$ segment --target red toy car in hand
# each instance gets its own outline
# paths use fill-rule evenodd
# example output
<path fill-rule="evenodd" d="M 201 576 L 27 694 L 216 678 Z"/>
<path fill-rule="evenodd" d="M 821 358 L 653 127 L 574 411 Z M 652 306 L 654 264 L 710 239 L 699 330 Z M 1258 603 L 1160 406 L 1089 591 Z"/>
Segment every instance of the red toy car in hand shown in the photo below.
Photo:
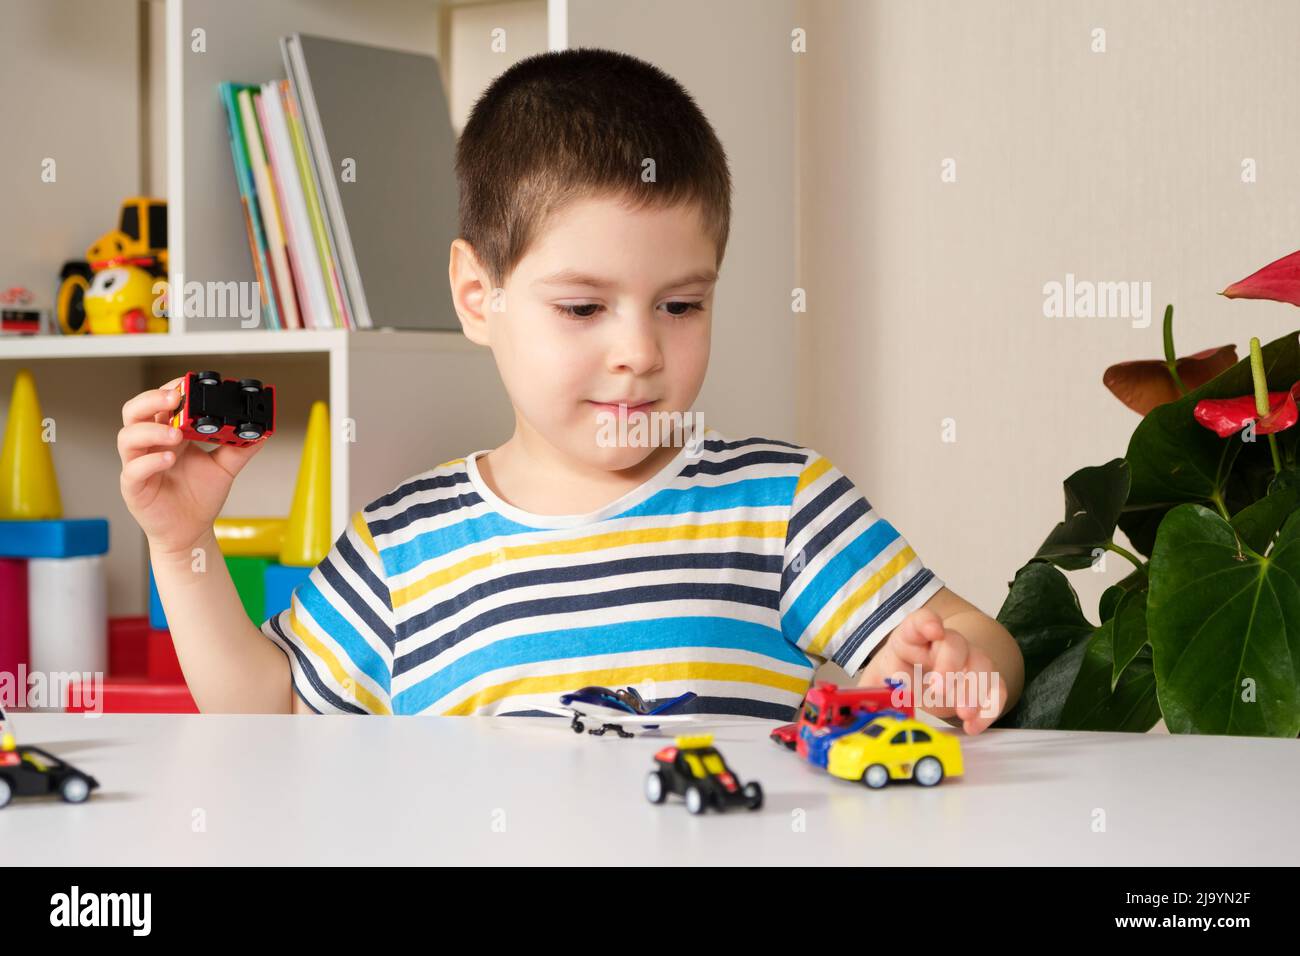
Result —
<path fill-rule="evenodd" d="M 171 424 L 180 430 L 185 439 L 246 446 L 265 439 L 274 433 L 275 405 L 275 386 L 265 386 L 257 379 L 224 379 L 215 371 L 189 372 L 180 383 L 181 399 L 171 418 Z"/>

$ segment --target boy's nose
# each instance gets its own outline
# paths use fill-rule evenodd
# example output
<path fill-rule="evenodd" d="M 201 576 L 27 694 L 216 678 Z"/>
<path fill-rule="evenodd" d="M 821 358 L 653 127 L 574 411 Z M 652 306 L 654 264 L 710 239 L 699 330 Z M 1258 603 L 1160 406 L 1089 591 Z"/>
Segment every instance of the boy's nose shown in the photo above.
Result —
<path fill-rule="evenodd" d="M 652 320 L 637 319 L 629 322 L 615 332 L 615 338 L 610 350 L 609 361 L 613 370 L 626 369 L 640 374 L 652 370 L 662 363 L 662 352 Z"/>

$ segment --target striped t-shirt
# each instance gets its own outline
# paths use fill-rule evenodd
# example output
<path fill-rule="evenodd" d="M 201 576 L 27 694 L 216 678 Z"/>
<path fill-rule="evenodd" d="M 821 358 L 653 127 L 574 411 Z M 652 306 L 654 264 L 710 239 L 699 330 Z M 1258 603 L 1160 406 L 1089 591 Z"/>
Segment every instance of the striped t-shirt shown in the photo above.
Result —
<path fill-rule="evenodd" d="M 853 676 L 888 632 L 943 587 L 901 535 L 829 460 L 809 448 L 759 437 L 729 442 L 708 428 L 702 442 L 684 447 L 655 477 L 596 512 L 584 515 L 534 515 L 504 502 L 483 482 L 475 462 L 484 450 L 413 476 L 355 514 L 326 557 L 294 592 L 290 608 L 264 621 L 261 630 L 288 654 L 295 692 L 317 712 L 460 715 L 529 714 L 558 704 L 559 694 L 589 685 L 634 686 L 648 702 L 694 691 L 688 711 L 793 719 L 819 662 L 830 658 Z"/>

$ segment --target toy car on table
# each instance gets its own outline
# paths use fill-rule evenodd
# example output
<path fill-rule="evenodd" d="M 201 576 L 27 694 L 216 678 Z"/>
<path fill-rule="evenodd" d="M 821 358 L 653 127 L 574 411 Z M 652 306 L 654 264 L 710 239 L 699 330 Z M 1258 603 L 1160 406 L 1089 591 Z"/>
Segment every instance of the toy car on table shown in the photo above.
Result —
<path fill-rule="evenodd" d="M 874 687 L 840 687 L 832 682 L 821 681 L 809 690 L 796 723 L 780 726 L 769 733 L 772 740 L 819 766 L 825 767 L 825 752 L 831 740 L 846 733 L 858 731 L 872 717 L 884 714 L 908 718 L 914 715 L 911 698 L 900 681 L 886 678 L 883 685 Z"/>
<path fill-rule="evenodd" d="M 710 806 L 720 811 L 737 806 L 755 810 L 762 806 L 763 794 L 760 784 L 754 780 L 742 786 L 713 744 L 712 734 L 676 737 L 674 745 L 662 749 L 655 754 L 655 767 L 647 777 L 645 786 L 647 799 L 654 804 L 662 804 L 670 792 L 681 795 L 689 812 L 694 815 L 703 814 Z"/>
<path fill-rule="evenodd" d="M 10 737 L 6 742 L 8 746 L 0 749 L 0 807 L 7 805 L 14 796 L 34 796 L 56 793 L 65 801 L 71 803 L 83 803 L 99 785 L 95 778 L 77 769 L 44 750 L 34 746 L 14 746 Z"/>
<path fill-rule="evenodd" d="M 884 788 L 891 780 L 910 779 L 925 787 L 937 785 L 946 776 L 960 776 L 963 771 L 961 751 L 958 739 L 914 719 L 880 716 L 866 724 L 859 732 L 840 737 L 831 743 L 826 764 L 827 771 L 833 776 L 861 782 L 872 789 Z"/>
<path fill-rule="evenodd" d="M 180 430 L 186 439 L 240 446 L 246 446 L 272 436 L 275 424 L 275 389 L 256 379 L 224 379 L 215 371 L 189 372 L 180 383 L 181 399 L 171 418 L 171 424 Z"/>

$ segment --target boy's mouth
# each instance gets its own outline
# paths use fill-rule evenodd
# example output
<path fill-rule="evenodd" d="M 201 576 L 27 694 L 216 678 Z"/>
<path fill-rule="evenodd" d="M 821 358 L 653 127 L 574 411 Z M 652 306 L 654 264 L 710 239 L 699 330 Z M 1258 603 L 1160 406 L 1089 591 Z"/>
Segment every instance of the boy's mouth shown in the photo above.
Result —
<path fill-rule="evenodd" d="M 657 400 L 653 400 L 636 403 L 626 402 L 600 402 L 588 399 L 588 403 L 600 409 L 606 410 L 618 415 L 621 408 L 626 408 L 627 413 L 639 411 L 645 411 L 649 409 L 655 404 Z"/>

